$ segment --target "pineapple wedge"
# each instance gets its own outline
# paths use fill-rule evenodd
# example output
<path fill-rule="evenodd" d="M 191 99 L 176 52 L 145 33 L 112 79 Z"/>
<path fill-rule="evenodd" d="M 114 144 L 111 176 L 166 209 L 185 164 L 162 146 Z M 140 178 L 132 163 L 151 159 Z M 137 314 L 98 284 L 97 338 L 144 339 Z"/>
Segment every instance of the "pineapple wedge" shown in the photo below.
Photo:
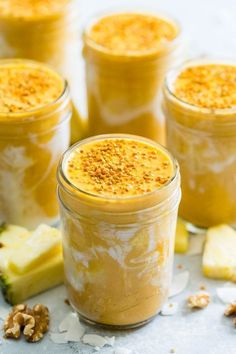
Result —
<path fill-rule="evenodd" d="M 29 237 L 30 236 L 30 232 L 26 229 L 22 227 L 19 226 L 2 224 L 0 228 L 0 242 L 2 246 L 0 249 L 0 268 L 1 272 L 3 272 L 7 270 L 9 266 L 9 259 L 14 251 L 14 250 L 19 248 L 22 243 L 26 241 Z"/>
<path fill-rule="evenodd" d="M 204 250 L 202 264 L 203 274 L 207 277 L 217 279 L 223 279 L 232 281 L 236 281 L 236 231 L 227 225 L 220 225 L 215 227 L 209 228 L 207 232 L 206 242 Z"/>
<path fill-rule="evenodd" d="M 189 243 L 189 234 L 185 223 L 180 219 L 178 219 L 177 224 L 175 242 L 175 252 L 178 253 L 186 253 L 188 249 Z"/>
<path fill-rule="evenodd" d="M 59 230 L 55 228 L 52 228 L 46 225 L 42 224 L 31 234 L 29 238 L 16 249 L 11 255 L 9 259 L 9 266 L 15 273 L 22 274 L 30 270 L 34 267 L 42 263 L 45 259 L 49 258 L 60 251 L 61 245 L 61 235 Z"/>
<path fill-rule="evenodd" d="M 39 226 L 37 230 L 32 233 L 21 227 L 10 225 L 6 225 L 6 227 L 0 229 L 0 287 L 4 296 L 6 301 L 12 304 L 19 303 L 30 297 L 57 285 L 63 283 L 63 260 L 60 234 L 58 230 L 44 225 Z M 34 259 L 28 248 L 31 240 L 34 240 L 38 246 L 34 249 Z M 45 247 L 40 244 L 40 240 L 45 243 Z M 39 240 L 35 240 L 36 235 L 39 235 Z M 60 240 L 58 244 L 54 239 Z M 43 230 L 45 232 L 43 237 Z M 25 269 L 24 273 L 21 272 Z M 18 270 L 20 270 L 20 275 Z"/>

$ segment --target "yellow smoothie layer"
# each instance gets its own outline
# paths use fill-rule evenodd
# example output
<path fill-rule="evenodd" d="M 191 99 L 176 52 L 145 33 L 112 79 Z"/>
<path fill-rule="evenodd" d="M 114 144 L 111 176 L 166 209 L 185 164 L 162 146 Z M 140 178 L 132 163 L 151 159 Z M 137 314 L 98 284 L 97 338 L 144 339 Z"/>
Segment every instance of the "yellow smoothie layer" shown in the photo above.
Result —
<path fill-rule="evenodd" d="M 221 109 L 232 108 L 236 106 L 236 66 L 220 64 L 205 64 L 203 65 L 198 65 L 185 68 L 177 77 L 174 84 L 174 93 L 176 97 L 187 103 L 200 107 L 216 109 Z"/>
<path fill-rule="evenodd" d="M 92 26 L 88 34 L 89 38 L 97 44 L 119 54 L 123 54 L 129 52 L 135 52 L 153 50 L 159 47 L 161 43 L 171 41 L 177 36 L 176 28 L 170 22 L 158 17 L 145 14 L 131 13 L 123 13 L 119 14 L 115 14 L 101 18 L 99 21 Z"/>
<path fill-rule="evenodd" d="M 84 145 L 74 150 L 71 154 L 67 162 L 67 167 L 66 174 L 68 179 L 77 187 L 81 190 L 91 193 L 104 196 L 120 196 L 125 197 L 139 195 L 151 192 L 165 185 L 173 177 L 173 165 L 167 154 L 163 151 L 147 143 L 134 140 L 124 139 L 106 139 Z"/>
<path fill-rule="evenodd" d="M 21 18 L 31 18 L 44 16 L 48 16 L 61 11 L 64 6 L 68 4 L 69 0 L 0 0 L 0 16 L 12 17 Z"/>
<path fill-rule="evenodd" d="M 62 78 L 53 71 L 52 71 L 46 67 L 35 65 L 31 66 L 19 63 L 6 64 L 0 65 L 0 113 L 10 113 L 25 112 L 45 106 L 55 101 L 62 95 L 64 88 L 64 82 Z"/>

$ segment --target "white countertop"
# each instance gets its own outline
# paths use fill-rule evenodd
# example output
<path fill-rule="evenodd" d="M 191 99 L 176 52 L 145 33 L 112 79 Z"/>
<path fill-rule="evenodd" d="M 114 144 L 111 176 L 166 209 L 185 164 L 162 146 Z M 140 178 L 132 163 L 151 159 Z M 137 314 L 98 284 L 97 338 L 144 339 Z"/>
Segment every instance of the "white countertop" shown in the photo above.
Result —
<path fill-rule="evenodd" d="M 87 327 L 87 333 L 96 333 L 108 335 L 115 335 L 116 339 L 115 345 L 131 349 L 137 354 L 163 354 L 170 353 L 171 349 L 175 349 L 176 354 L 236 354 L 236 330 L 229 319 L 223 316 L 224 306 L 216 296 L 216 287 L 221 286 L 224 282 L 211 281 L 202 277 L 200 267 L 201 261 L 199 256 L 176 256 L 175 269 L 178 273 L 177 265 L 181 264 L 190 271 L 190 282 L 185 291 L 174 299 L 179 305 L 179 312 L 172 317 L 157 316 L 151 323 L 137 330 L 118 332 L 110 332 Z M 80 0 L 79 5 L 82 24 L 91 15 L 114 7 L 120 9 L 127 8 L 143 8 L 158 10 L 173 16 L 181 22 L 189 43 L 189 56 L 199 55 L 209 55 L 222 58 L 236 58 L 236 0 L 142 0 L 138 1 L 130 0 Z M 80 343 L 62 344 L 58 345 L 53 343 L 47 335 L 41 342 L 34 344 L 27 344 L 22 337 L 21 341 L 2 340 L 0 347 L 0 354 L 39 354 L 43 353 L 50 354 L 89 354 L 96 351 L 92 348 Z M 69 310 L 68 305 L 64 304 L 65 290 L 63 286 L 54 289 L 30 300 L 29 304 L 41 302 L 49 307 L 52 315 L 51 327 L 55 329 Z M 200 285 L 205 285 L 212 296 L 212 302 L 206 310 L 192 312 L 187 309 L 185 300 L 188 295 L 199 290 Z M 85 98 L 83 64 L 81 60 L 80 91 L 80 106 L 85 112 Z M 102 354 L 113 354 L 113 348 L 107 347 L 98 352 Z M 0 296 L 0 306 L 5 303 Z"/>

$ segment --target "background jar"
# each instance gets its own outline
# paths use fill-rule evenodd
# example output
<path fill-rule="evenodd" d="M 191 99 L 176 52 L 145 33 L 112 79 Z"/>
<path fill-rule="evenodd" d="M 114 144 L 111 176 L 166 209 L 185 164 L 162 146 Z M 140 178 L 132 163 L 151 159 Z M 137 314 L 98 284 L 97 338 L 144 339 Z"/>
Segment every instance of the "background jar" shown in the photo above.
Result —
<path fill-rule="evenodd" d="M 170 155 L 174 168 L 174 175 L 167 185 L 149 194 L 127 198 L 110 198 L 98 196 L 81 191 L 68 181 L 65 172 L 66 163 L 73 150 L 86 143 L 107 137 L 139 139 L 155 146 L 156 144 L 143 138 L 126 135 L 105 135 L 87 139 L 75 145 L 66 152 L 60 163 L 58 173 L 59 188 L 58 190 L 63 228 L 63 239 L 65 274 L 65 279 L 70 303 L 82 318 L 92 323 L 125 328 L 138 326 L 146 322 L 158 313 L 167 299 L 171 280 L 175 232 L 177 213 L 180 197 L 180 182 L 178 166 Z"/>
<path fill-rule="evenodd" d="M 24 226 L 32 229 L 41 223 L 54 224 L 58 219 L 58 206 L 56 194 L 56 169 L 61 155 L 69 146 L 70 129 L 71 105 L 68 87 L 66 82 L 64 82 L 64 90 L 60 97 L 55 101 L 45 106 L 27 112 L 11 113 L 0 113 L 0 220 L 10 223 Z M 46 68 L 43 64 L 26 60 L 2 60 L 0 65 L 6 64 L 21 63 L 27 66 Z M 48 68 L 49 72 L 52 70 Z"/>
<path fill-rule="evenodd" d="M 86 63 L 86 79 L 87 87 L 89 135 L 109 133 L 127 133 L 139 135 L 152 139 L 160 143 L 164 143 L 165 139 L 165 123 L 160 108 L 160 90 L 166 73 L 169 68 L 178 63 L 183 51 L 183 43 L 181 31 L 178 24 L 172 20 L 158 15 L 157 18 L 165 20 L 175 28 L 177 34 L 174 40 L 161 43 L 157 49 L 135 52 L 129 52 L 122 54 L 117 54 L 93 41 L 89 35 L 91 27 L 104 17 L 97 18 L 89 22 L 84 31 L 84 56 Z M 144 15 L 152 15 L 147 13 L 138 13 Z"/>
<path fill-rule="evenodd" d="M 85 127 L 84 122 L 80 116 L 76 103 L 79 95 L 77 84 L 80 74 L 78 68 L 79 57 L 80 53 L 79 42 L 78 0 L 60 0 L 57 5 L 55 1 L 41 1 L 38 6 L 33 0 L 22 0 L 22 3 L 16 4 L 12 10 L 8 4 L 11 11 L 4 11 L 4 5 L 0 6 L 0 58 L 23 58 L 35 60 L 49 64 L 68 80 L 70 87 L 74 104 L 73 109 L 73 117 L 71 121 L 71 138 L 72 142 L 79 140 L 84 133 Z"/>
<path fill-rule="evenodd" d="M 200 227 L 208 227 L 219 224 L 225 223 L 236 226 L 236 153 L 236 108 L 228 109 L 211 109 L 198 107 L 184 102 L 173 94 L 173 84 L 179 73 L 189 66 L 205 64 L 226 64 L 235 65 L 235 63 L 231 63 L 224 61 L 214 61 L 206 59 L 191 61 L 185 64 L 180 68 L 169 73 L 166 80 L 164 90 L 163 110 L 167 123 L 167 145 L 171 152 L 174 153 L 180 165 L 182 188 L 182 197 L 180 205 L 180 216 L 194 225 Z"/>

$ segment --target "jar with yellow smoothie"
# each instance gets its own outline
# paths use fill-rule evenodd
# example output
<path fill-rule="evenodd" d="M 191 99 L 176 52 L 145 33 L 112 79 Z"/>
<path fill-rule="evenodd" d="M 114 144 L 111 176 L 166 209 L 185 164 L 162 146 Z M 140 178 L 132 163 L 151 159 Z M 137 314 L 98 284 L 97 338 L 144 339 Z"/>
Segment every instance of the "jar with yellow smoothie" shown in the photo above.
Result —
<path fill-rule="evenodd" d="M 72 131 L 72 142 L 77 141 L 84 133 L 84 124 L 77 110 L 76 103 L 78 96 L 77 84 L 79 76 L 78 64 L 79 56 L 79 47 L 78 34 L 79 30 L 78 23 L 78 4 L 76 0 L 0 0 L 0 58 L 26 58 L 46 63 L 50 65 L 59 72 L 69 81 L 75 103 L 73 108 Z"/>
<path fill-rule="evenodd" d="M 56 193 L 56 169 L 61 155 L 67 148 L 69 144 L 70 130 L 71 105 L 68 87 L 65 81 L 55 72 L 45 65 L 37 62 L 18 59 L 20 60 L 0 60 L 0 221 L 25 226 L 32 229 L 41 223 L 54 224 L 58 219 L 58 209 Z"/>
<path fill-rule="evenodd" d="M 64 155 L 59 166 L 58 174 L 59 188 L 58 192 L 63 226 L 63 242 L 66 285 L 70 303 L 83 319 L 90 323 L 125 328 L 140 326 L 157 314 L 167 299 L 171 278 L 177 212 L 180 198 L 180 180 L 178 166 L 170 153 L 161 146 L 148 139 L 132 135 L 118 135 L 113 134 L 97 136 L 87 139 L 71 147 Z"/>
<path fill-rule="evenodd" d="M 143 13 L 116 13 L 95 19 L 88 24 L 84 32 L 84 55 L 86 63 L 86 76 L 87 86 L 89 135 L 108 133 L 128 133 L 140 135 L 162 143 L 165 141 L 164 130 L 164 120 L 159 108 L 160 89 L 167 70 L 178 61 L 182 50 L 182 35 L 178 24 L 169 18 Z"/>
<path fill-rule="evenodd" d="M 236 226 L 236 121 L 236 64 L 223 61 L 206 60 L 189 61 L 180 68 L 169 73 L 164 90 L 164 100 L 163 104 L 165 116 L 167 120 L 167 140 L 169 149 L 174 153 L 180 165 L 182 181 L 182 200 L 180 206 L 180 216 L 196 226 L 205 228 L 214 225 L 224 223 Z"/>
<path fill-rule="evenodd" d="M 66 67 L 73 58 L 74 51 L 77 47 L 73 48 L 73 44 L 76 44 L 78 23 L 77 19 L 76 0 L 0 0 L 0 57 L 11 58 L 26 58 L 48 63 L 61 72 L 67 71 Z"/>

